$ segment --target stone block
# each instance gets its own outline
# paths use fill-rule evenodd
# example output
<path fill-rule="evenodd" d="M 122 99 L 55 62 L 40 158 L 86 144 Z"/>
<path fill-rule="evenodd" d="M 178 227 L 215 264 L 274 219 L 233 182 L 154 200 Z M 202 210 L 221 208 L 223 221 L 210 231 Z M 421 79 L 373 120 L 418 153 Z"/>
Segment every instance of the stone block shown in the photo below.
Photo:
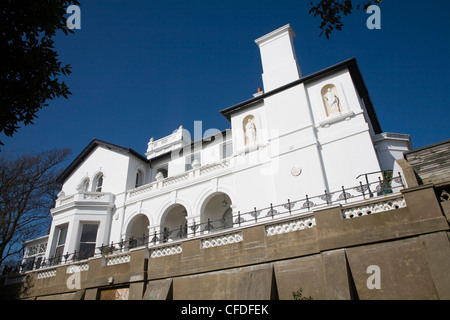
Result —
<path fill-rule="evenodd" d="M 164 280 L 160 280 L 150 281 L 147 285 L 146 290 L 142 299 L 145 300 L 172 300 L 173 295 L 173 291 L 172 287 L 173 280 L 171 279 L 162 279 Z"/>

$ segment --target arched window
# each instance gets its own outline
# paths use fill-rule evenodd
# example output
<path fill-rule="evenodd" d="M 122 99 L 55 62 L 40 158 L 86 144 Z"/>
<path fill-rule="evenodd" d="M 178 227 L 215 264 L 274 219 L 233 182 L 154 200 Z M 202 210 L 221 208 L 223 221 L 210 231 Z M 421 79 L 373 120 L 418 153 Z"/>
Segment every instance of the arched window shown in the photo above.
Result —
<path fill-rule="evenodd" d="M 89 178 L 87 178 L 83 180 L 82 185 L 82 192 L 88 192 L 89 190 Z"/>
<path fill-rule="evenodd" d="M 137 188 L 143 185 L 144 174 L 143 173 L 141 170 L 137 170 L 136 172 L 135 183 L 135 188 Z"/>
<path fill-rule="evenodd" d="M 94 180 L 94 185 L 95 189 L 92 191 L 97 192 L 102 192 L 103 180 L 103 173 L 99 173 Z"/>

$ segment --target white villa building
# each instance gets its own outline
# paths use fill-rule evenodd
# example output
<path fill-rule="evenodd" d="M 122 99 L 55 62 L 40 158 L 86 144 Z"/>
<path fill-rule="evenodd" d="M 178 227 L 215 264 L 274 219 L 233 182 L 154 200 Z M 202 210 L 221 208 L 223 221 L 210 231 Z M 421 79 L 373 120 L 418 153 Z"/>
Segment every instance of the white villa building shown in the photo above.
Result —
<path fill-rule="evenodd" d="M 45 265 L 87 259 L 102 254 L 145 246 L 151 247 L 222 232 L 231 228 L 238 230 L 248 225 L 281 218 L 294 214 L 305 215 L 304 225 L 297 227 L 307 228 L 315 224 L 309 213 L 318 208 L 385 195 L 404 183 L 401 178 L 401 170 L 395 161 L 412 148 L 409 135 L 383 133 L 355 59 L 348 60 L 310 75 L 302 76 L 293 47 L 294 32 L 289 24 L 255 40 L 261 54 L 264 88 L 248 100 L 219 112 L 230 121 L 230 129 L 205 135 L 204 140 L 192 141 L 190 133 L 181 126 L 168 136 L 150 140 L 144 156 L 133 150 L 95 139 L 80 153 L 59 178 L 63 188 L 51 212 L 53 220 L 48 236 L 27 242 L 24 259 L 28 261 L 28 270 Z M 393 171 L 393 179 L 385 181 L 385 171 Z"/>

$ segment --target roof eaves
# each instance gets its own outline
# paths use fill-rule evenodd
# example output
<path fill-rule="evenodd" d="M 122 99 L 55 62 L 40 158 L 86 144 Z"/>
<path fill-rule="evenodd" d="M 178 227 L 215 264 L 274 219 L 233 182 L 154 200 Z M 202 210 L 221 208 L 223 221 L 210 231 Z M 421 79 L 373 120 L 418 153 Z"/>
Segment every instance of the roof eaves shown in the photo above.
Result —
<path fill-rule="evenodd" d="M 375 111 L 366 86 L 357 63 L 356 58 L 353 57 L 344 61 L 304 77 L 300 78 L 300 79 L 268 92 L 256 97 L 240 103 L 220 111 L 221 114 L 230 122 L 232 113 L 248 107 L 273 95 L 291 88 L 305 82 L 312 81 L 331 72 L 333 72 L 343 68 L 348 68 L 360 96 L 364 101 L 375 132 L 377 134 L 382 132 L 382 130 Z"/>
<path fill-rule="evenodd" d="M 57 178 L 56 181 L 59 183 L 63 183 L 67 178 L 84 160 L 96 147 L 100 146 L 105 147 L 113 151 L 121 153 L 126 155 L 131 154 L 141 160 L 148 163 L 149 160 L 134 150 L 130 148 L 125 148 L 105 141 L 94 138 L 83 150 L 72 162 Z"/>
<path fill-rule="evenodd" d="M 356 64 L 356 58 L 352 58 L 337 64 L 304 77 L 273 90 L 251 99 L 245 101 L 220 111 L 220 113 L 230 121 L 230 117 L 232 112 L 238 111 L 238 110 L 249 106 L 273 95 L 291 88 L 305 82 L 310 81 L 329 72 L 334 71 L 340 68 L 346 67 L 353 63 Z"/>

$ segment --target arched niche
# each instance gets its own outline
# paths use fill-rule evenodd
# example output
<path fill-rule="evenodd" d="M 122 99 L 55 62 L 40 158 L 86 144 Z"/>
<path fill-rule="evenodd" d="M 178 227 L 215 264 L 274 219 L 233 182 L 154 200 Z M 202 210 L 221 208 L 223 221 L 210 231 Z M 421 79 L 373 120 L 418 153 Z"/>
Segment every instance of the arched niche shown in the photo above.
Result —
<path fill-rule="evenodd" d="M 242 125 L 243 127 L 244 139 L 244 143 L 246 147 L 257 145 L 258 138 L 257 137 L 258 134 L 257 129 L 255 118 L 253 115 L 249 115 L 244 118 Z"/>
<path fill-rule="evenodd" d="M 322 98 L 325 110 L 326 116 L 329 117 L 335 114 L 339 114 L 342 113 L 342 109 L 341 102 L 336 86 L 333 84 L 327 84 L 322 88 L 321 93 Z"/>

